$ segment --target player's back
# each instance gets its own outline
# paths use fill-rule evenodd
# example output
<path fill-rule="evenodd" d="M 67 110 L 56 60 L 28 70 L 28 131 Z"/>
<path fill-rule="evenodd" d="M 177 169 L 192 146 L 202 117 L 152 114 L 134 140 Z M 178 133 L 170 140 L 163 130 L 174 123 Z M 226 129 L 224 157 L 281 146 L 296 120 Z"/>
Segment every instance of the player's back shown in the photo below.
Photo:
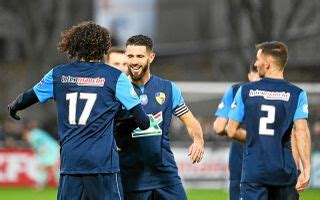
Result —
<path fill-rule="evenodd" d="M 118 70 L 99 62 L 94 63 L 77 61 L 72 63 L 55 67 L 52 71 L 53 87 L 53 91 L 58 113 L 58 130 L 61 147 L 61 174 L 111 173 L 119 171 L 118 160 L 118 156 L 113 136 L 113 119 L 115 114 L 120 108 L 120 103 L 116 97 L 116 92 L 120 92 L 117 84 L 123 74 Z"/>
<path fill-rule="evenodd" d="M 244 150 L 242 182 L 253 182 L 274 185 L 291 185 L 295 184 L 297 177 L 297 172 L 294 160 L 292 155 L 290 137 L 294 119 L 298 105 L 300 96 L 303 90 L 283 80 L 265 78 L 257 82 L 243 85 L 239 92 L 241 93 L 245 109 L 244 123 L 247 131 L 247 137 Z"/>

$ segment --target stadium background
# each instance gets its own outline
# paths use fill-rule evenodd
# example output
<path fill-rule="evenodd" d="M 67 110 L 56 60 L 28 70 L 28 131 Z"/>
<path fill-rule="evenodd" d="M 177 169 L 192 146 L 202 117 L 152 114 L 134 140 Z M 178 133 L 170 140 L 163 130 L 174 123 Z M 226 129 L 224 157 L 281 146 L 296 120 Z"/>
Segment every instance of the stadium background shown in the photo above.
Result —
<path fill-rule="evenodd" d="M 320 2 L 316 0 L 303 1 L 297 0 L 266 0 L 262 1 L 248 0 L 176 0 L 172 1 L 166 0 L 38 0 L 31 1 L 0 0 L 0 82 L 1 86 L 0 103 L 0 182 L 0 199 L 9 192 L 10 197 L 4 199 L 13 199 L 20 194 L 32 193 L 30 199 L 35 199 L 41 192 L 36 193 L 31 189 L 7 189 L 8 186 L 19 185 L 32 185 L 32 178 L 36 172 L 36 163 L 32 154 L 22 152 L 30 146 L 21 140 L 22 122 L 16 122 L 8 118 L 5 106 L 19 93 L 35 84 L 53 66 L 67 61 L 65 56 L 58 53 L 56 48 L 61 32 L 83 20 L 93 20 L 107 27 L 111 32 L 114 45 L 123 46 L 128 37 L 135 34 L 142 33 L 152 37 L 155 43 L 156 60 L 151 66 L 152 73 L 176 81 L 181 89 L 189 106 L 202 125 L 206 142 L 206 158 L 200 165 L 192 166 L 186 156 L 187 148 L 190 143 L 187 132 L 179 121 L 174 119 L 171 126 L 171 139 L 175 154 L 185 185 L 188 189 L 190 199 L 225 199 L 228 173 L 227 166 L 229 140 L 215 136 L 212 129 L 213 115 L 222 94 L 232 83 L 245 81 L 248 67 L 255 57 L 254 43 L 276 39 L 285 42 L 289 49 L 289 61 L 287 65 L 285 78 L 300 85 L 309 92 L 310 129 L 312 134 L 313 168 L 311 187 L 316 189 L 309 191 L 303 199 L 318 199 L 320 184 L 320 84 L 318 78 L 320 74 L 320 57 L 317 55 L 320 49 Z M 37 105 L 20 114 L 25 119 L 37 120 L 41 127 L 56 136 L 56 119 L 54 102 L 44 105 Z M 43 191 L 54 199 L 56 189 Z M 189 190 L 196 188 L 209 190 Z M 219 188 L 223 190 L 212 190 Z"/>

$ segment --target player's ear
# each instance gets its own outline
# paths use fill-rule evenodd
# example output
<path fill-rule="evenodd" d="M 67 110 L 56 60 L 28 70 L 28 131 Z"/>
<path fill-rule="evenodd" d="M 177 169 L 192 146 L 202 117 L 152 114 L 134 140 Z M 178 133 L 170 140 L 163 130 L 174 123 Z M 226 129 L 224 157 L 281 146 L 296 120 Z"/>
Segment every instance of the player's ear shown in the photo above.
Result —
<path fill-rule="evenodd" d="M 152 63 L 155 57 L 155 53 L 153 52 L 151 52 L 149 56 L 149 60 L 151 64 Z"/>

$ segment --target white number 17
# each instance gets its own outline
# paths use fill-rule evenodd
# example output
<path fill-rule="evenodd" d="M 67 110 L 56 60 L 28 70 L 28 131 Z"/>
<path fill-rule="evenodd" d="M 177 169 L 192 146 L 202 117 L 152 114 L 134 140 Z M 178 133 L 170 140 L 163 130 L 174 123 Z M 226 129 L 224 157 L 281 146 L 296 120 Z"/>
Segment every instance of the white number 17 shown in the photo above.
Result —
<path fill-rule="evenodd" d="M 96 100 L 97 94 L 93 93 L 80 93 L 80 95 L 79 99 L 85 99 L 87 100 L 83 110 L 80 116 L 78 123 L 80 125 L 86 125 L 87 120 L 91 112 L 93 107 Z M 76 109 L 77 107 L 78 93 L 76 92 L 72 93 L 67 93 L 66 96 L 66 100 L 70 101 L 69 102 L 69 114 L 68 121 L 69 119 L 69 124 L 74 125 L 76 125 Z"/>

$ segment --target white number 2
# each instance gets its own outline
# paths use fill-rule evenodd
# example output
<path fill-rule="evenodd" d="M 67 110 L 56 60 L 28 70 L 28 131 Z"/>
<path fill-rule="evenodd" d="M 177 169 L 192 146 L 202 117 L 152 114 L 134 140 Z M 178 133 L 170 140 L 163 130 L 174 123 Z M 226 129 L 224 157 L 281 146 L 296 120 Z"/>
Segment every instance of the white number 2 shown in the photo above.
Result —
<path fill-rule="evenodd" d="M 262 117 L 260 118 L 259 129 L 259 134 L 263 135 L 267 135 L 272 136 L 274 135 L 274 131 L 273 129 L 269 129 L 267 128 L 267 124 L 271 124 L 274 123 L 275 119 L 275 107 L 271 105 L 261 105 L 261 111 L 266 111 L 267 113 L 267 117 Z"/>
<path fill-rule="evenodd" d="M 78 124 L 81 125 L 86 125 L 87 120 L 92 110 L 94 104 L 96 100 L 97 94 L 93 93 L 80 93 L 80 95 L 79 99 L 83 99 L 87 100 L 82 113 L 81 113 Z M 76 125 L 76 109 L 77 107 L 78 93 L 76 92 L 72 93 L 67 93 L 66 96 L 66 100 L 70 101 L 69 102 L 69 114 L 68 121 L 69 119 L 69 124 L 74 125 Z"/>

